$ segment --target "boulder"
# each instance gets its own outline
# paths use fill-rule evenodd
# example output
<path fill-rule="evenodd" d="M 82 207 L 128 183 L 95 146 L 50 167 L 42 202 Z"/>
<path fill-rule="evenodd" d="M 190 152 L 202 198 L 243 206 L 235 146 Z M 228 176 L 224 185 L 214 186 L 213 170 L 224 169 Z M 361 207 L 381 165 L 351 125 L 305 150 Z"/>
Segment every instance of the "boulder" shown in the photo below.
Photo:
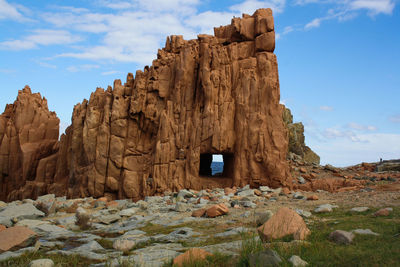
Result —
<path fill-rule="evenodd" d="M 207 209 L 205 213 L 206 213 L 207 217 L 214 218 L 218 216 L 221 216 L 227 214 L 229 212 L 229 208 L 224 204 L 217 204 Z"/>
<path fill-rule="evenodd" d="M 268 249 L 259 252 L 253 253 L 248 256 L 249 265 L 250 267 L 267 266 L 280 266 L 282 262 L 282 260 L 279 255 L 275 250 Z"/>
<path fill-rule="evenodd" d="M 34 260 L 30 262 L 29 267 L 52 267 L 54 266 L 54 262 L 50 259 L 36 259 L 38 260 Z"/>
<path fill-rule="evenodd" d="M 300 257 L 296 255 L 292 255 L 289 259 L 288 261 L 292 264 L 293 267 L 303 267 L 308 265 L 308 263 L 300 258 Z"/>
<path fill-rule="evenodd" d="M 284 207 L 282 207 L 264 224 L 257 228 L 258 233 L 263 241 L 269 241 L 287 236 L 292 235 L 295 240 L 303 240 L 310 234 L 310 230 L 307 227 L 301 216 L 291 209 Z"/>
<path fill-rule="evenodd" d="M 212 254 L 202 249 L 198 248 L 192 248 L 183 253 L 176 257 L 173 261 L 173 265 L 180 266 L 184 266 L 184 264 L 189 264 L 200 260 L 204 260 L 207 256 L 213 255 Z"/>
<path fill-rule="evenodd" d="M 33 243 L 35 239 L 36 235 L 36 233 L 30 229 L 26 227 L 20 226 L 14 226 L 16 227 L 11 227 L 6 229 L 2 231 L 0 231 L 0 252 L 4 252 L 17 247 L 25 247 Z"/>
<path fill-rule="evenodd" d="M 354 237 L 354 234 L 351 232 L 349 232 L 341 230 L 336 230 L 332 232 L 331 232 L 329 236 L 330 240 L 338 244 L 343 244 L 347 245 L 351 243 Z"/>

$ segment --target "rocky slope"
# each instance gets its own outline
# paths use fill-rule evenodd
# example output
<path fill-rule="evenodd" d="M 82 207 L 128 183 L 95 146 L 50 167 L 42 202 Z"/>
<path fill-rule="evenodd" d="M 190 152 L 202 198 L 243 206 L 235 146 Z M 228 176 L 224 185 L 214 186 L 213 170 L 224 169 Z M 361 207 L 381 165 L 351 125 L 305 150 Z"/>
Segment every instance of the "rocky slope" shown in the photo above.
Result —
<path fill-rule="evenodd" d="M 262 185 L 291 187 L 291 178 L 286 157 L 288 149 L 287 130 L 282 120 L 282 111 L 279 105 L 280 91 L 276 56 L 273 52 L 275 47 L 275 33 L 271 9 L 259 9 L 252 16 L 244 14 L 242 18 L 233 18 L 230 25 L 215 28 L 215 36 L 199 35 L 197 39 L 186 41 L 180 36 L 168 37 L 164 48 L 158 51 L 157 58 L 151 66 L 128 76 L 126 83 L 116 80 L 113 87 L 106 90 L 97 88 L 90 98 L 75 106 L 72 117 L 72 123 L 57 145 L 58 121 L 54 114 L 49 116 L 47 108 L 38 108 L 38 114 L 35 120 L 14 109 L 6 111 L 1 117 L 1 125 L 7 125 L 8 117 L 23 118 L 5 134 L 5 126 L 1 126 L 0 134 L 7 137 L 1 141 L 1 156 L 0 160 L 2 185 L 0 198 L 6 200 L 21 199 L 47 193 L 54 193 L 59 196 L 65 195 L 71 198 L 92 196 L 99 197 L 140 199 L 147 195 L 159 194 L 167 190 L 178 190 L 184 188 L 200 189 L 250 184 L 253 188 Z M 218 177 L 212 177 L 210 166 L 213 154 L 222 154 L 224 159 L 224 172 Z M 22 104 L 19 96 L 14 106 Z M 28 132 L 32 132 L 33 139 L 27 139 Z M 23 95 L 29 95 L 28 89 Z M 41 131 L 37 135 L 32 131 Z"/>

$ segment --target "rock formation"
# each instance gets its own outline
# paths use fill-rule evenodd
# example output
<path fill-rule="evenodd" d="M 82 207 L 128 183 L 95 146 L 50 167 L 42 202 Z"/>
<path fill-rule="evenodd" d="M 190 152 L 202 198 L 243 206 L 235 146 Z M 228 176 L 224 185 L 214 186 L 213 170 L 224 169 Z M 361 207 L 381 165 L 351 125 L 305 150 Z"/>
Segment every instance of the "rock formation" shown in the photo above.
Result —
<path fill-rule="evenodd" d="M 312 164 L 312 163 L 319 164 L 320 162 L 320 157 L 307 146 L 305 144 L 304 127 L 301 122 L 293 123 L 293 117 L 290 110 L 283 105 L 281 105 L 283 112 L 283 119 L 289 133 L 289 146 L 288 144 L 289 158 L 291 153 L 295 154 L 299 156 L 307 163 Z"/>
<path fill-rule="evenodd" d="M 138 199 L 148 195 L 160 194 L 165 191 L 186 188 L 198 189 L 214 187 L 241 186 L 248 184 L 252 186 L 267 185 L 274 187 L 291 185 L 291 178 L 286 157 L 288 149 L 287 130 L 282 119 L 282 110 L 279 105 L 280 91 L 276 56 L 273 52 L 275 47 L 275 33 L 271 9 L 259 9 L 252 16 L 244 14 L 242 18 L 233 18 L 231 24 L 214 29 L 215 35 L 199 35 L 198 39 L 186 41 L 180 36 L 172 36 L 167 38 L 165 47 L 159 51 L 151 67 L 146 66 L 143 71 L 137 71 L 135 76 L 128 74 L 126 83 L 116 80 L 113 87 L 106 90 L 99 88 L 86 100 L 74 107 L 71 125 L 58 143 L 58 120 L 53 113 L 49 113 L 44 100 L 22 105 L 22 98 L 31 93 L 26 88 L 21 92 L 14 106 L 7 107 L 0 120 L 1 154 L 0 160 L 2 185 L 1 198 L 9 200 L 36 196 L 45 193 L 53 193 L 70 197 L 101 196 Z M 224 170 L 220 177 L 212 176 L 210 166 L 213 154 L 223 154 Z M 37 114 L 25 118 L 20 111 L 31 112 L 32 105 L 39 105 Z"/>
<path fill-rule="evenodd" d="M 59 130 L 59 120 L 54 112 L 49 111 L 47 105 L 47 100 L 38 93 L 32 94 L 30 88 L 26 86 L 24 89 L 19 91 L 17 99 L 14 104 L 7 105 L 4 112 L 0 117 L 0 199 L 18 199 L 31 197 L 33 195 L 45 194 L 47 191 L 46 184 L 51 181 L 55 170 L 55 164 L 57 157 Z"/>

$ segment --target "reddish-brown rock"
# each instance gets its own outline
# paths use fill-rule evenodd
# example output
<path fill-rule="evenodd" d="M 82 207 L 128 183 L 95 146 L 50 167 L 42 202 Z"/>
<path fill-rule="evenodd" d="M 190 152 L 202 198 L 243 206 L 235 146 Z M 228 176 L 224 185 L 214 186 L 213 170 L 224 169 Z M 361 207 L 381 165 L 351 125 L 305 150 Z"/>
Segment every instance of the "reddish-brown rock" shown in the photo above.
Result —
<path fill-rule="evenodd" d="M 15 247 L 25 247 L 25 246 L 30 244 L 32 240 L 32 239 L 36 234 L 35 232 L 30 229 L 26 227 L 20 226 L 13 226 L 15 227 L 8 228 L 2 231 L 0 231 L 0 252 L 8 251 L 9 250 Z"/>
<path fill-rule="evenodd" d="M 265 241 L 271 241 L 272 239 L 276 239 L 284 237 L 288 235 L 293 235 L 293 238 L 297 240 L 303 240 L 310 234 L 310 230 L 307 227 L 301 216 L 294 211 L 288 208 L 284 207 L 278 210 L 269 220 L 259 227 L 257 229 L 261 239 Z"/>
<path fill-rule="evenodd" d="M 319 199 L 317 195 L 310 195 L 312 196 L 308 196 L 307 199 L 308 200 L 318 200 Z"/>
<path fill-rule="evenodd" d="M 224 204 L 217 204 L 211 207 L 206 210 L 206 215 L 211 218 L 213 218 L 227 214 L 229 212 L 229 208 Z"/>
<path fill-rule="evenodd" d="M 0 225 L 0 232 L 6 229 L 6 226 L 5 226 L 1 224 Z"/>
<path fill-rule="evenodd" d="M 38 93 L 32 94 L 30 88 L 27 86 L 18 92 L 18 96 L 15 102 L 6 106 L 4 113 L 0 115 L 0 199 L 5 200 L 10 200 L 28 198 L 34 198 L 48 192 L 48 186 L 53 182 L 57 158 L 55 153 L 58 149 L 59 125 L 59 120 L 54 112 L 49 112 L 47 104 L 47 100 Z"/>
<path fill-rule="evenodd" d="M 201 217 L 206 213 L 206 209 L 197 209 L 199 210 L 195 210 L 193 211 L 191 216 L 194 217 Z"/>
<path fill-rule="evenodd" d="M 124 198 L 140 199 L 147 195 L 160 194 L 165 191 L 178 191 L 183 188 L 202 189 L 215 187 L 252 186 L 291 187 L 291 178 L 286 158 L 288 150 L 287 130 L 283 122 L 282 109 L 279 104 L 280 95 L 277 62 L 274 52 L 275 38 L 272 13 L 271 9 L 259 9 L 254 14 L 232 19 L 231 25 L 215 28 L 215 36 L 199 35 L 197 39 L 186 41 L 180 36 L 168 37 L 164 48 L 158 51 L 157 58 L 150 67 L 146 66 L 143 71 L 137 71 L 135 77 L 129 73 L 125 84 L 118 80 L 106 90 L 99 88 L 86 100 L 74 107 L 71 124 L 57 146 L 58 120 L 53 113 L 49 113 L 45 104 L 40 107 L 35 107 L 40 115 L 32 121 L 19 119 L 18 123 L 8 117 L 22 118 L 16 107 L 7 108 L 0 120 L 0 140 L 4 134 L 0 151 L 0 164 L 2 179 L 1 198 L 10 200 L 19 198 L 34 197 L 38 194 L 53 193 L 73 198 L 91 196 L 98 198 L 106 195 L 109 199 Z M 224 172 L 217 177 L 211 176 L 212 154 L 223 154 Z M 36 129 L 34 140 L 26 139 L 27 129 Z M 22 164 L 23 155 L 31 159 L 28 165 Z M 28 147 L 21 147 L 21 143 L 27 142 Z"/>
<path fill-rule="evenodd" d="M 179 255 L 173 261 L 173 265 L 176 266 L 183 266 L 186 264 L 188 264 L 193 263 L 197 261 L 204 260 L 207 256 L 211 256 L 212 254 L 202 249 L 198 248 L 191 248 L 184 253 Z"/>

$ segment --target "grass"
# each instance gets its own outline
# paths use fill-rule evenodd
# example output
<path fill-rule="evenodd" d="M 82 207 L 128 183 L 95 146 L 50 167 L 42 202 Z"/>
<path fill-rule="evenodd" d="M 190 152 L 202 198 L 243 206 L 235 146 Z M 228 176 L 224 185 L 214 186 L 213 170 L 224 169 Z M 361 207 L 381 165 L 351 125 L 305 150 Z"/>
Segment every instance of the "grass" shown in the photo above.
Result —
<path fill-rule="evenodd" d="M 213 255 L 207 256 L 205 260 L 195 260 L 187 262 L 185 262 L 179 267 L 213 267 L 217 266 L 224 267 L 229 267 L 234 266 L 231 264 L 234 264 L 232 256 L 219 253 L 214 253 Z M 173 267 L 178 266 L 173 264 L 173 260 L 171 260 L 163 265 L 163 267 Z"/>
<path fill-rule="evenodd" d="M 42 252 L 28 252 L 30 253 L 25 253 L 18 257 L 6 260 L 0 262 L 0 266 L 3 267 L 10 266 L 8 267 L 23 266 L 28 266 L 31 261 L 38 259 L 44 259 L 44 258 L 53 260 L 56 266 L 63 266 L 67 267 L 74 266 L 80 267 L 79 266 L 85 267 L 83 266 L 88 266 L 93 263 L 98 263 L 95 261 L 86 259 L 78 255 L 69 255 L 69 256 L 57 254 L 58 255 L 47 255 Z"/>
<path fill-rule="evenodd" d="M 331 213 L 317 215 L 317 220 L 314 224 L 310 225 L 311 234 L 307 240 L 310 244 L 297 246 L 285 247 L 277 244 L 272 246 L 284 260 L 283 266 L 292 266 L 285 260 L 294 255 L 298 255 L 312 266 L 400 266 L 400 238 L 395 236 L 400 230 L 400 211 L 395 209 L 390 216 L 384 217 L 372 217 L 373 211 L 369 211 L 361 213 L 354 213 L 344 210 L 336 210 Z M 353 242 L 349 245 L 337 245 L 329 240 L 329 234 L 335 230 L 343 230 L 348 231 L 356 229 L 366 229 L 368 228 L 380 234 L 379 236 L 365 235 L 355 235 Z"/>

